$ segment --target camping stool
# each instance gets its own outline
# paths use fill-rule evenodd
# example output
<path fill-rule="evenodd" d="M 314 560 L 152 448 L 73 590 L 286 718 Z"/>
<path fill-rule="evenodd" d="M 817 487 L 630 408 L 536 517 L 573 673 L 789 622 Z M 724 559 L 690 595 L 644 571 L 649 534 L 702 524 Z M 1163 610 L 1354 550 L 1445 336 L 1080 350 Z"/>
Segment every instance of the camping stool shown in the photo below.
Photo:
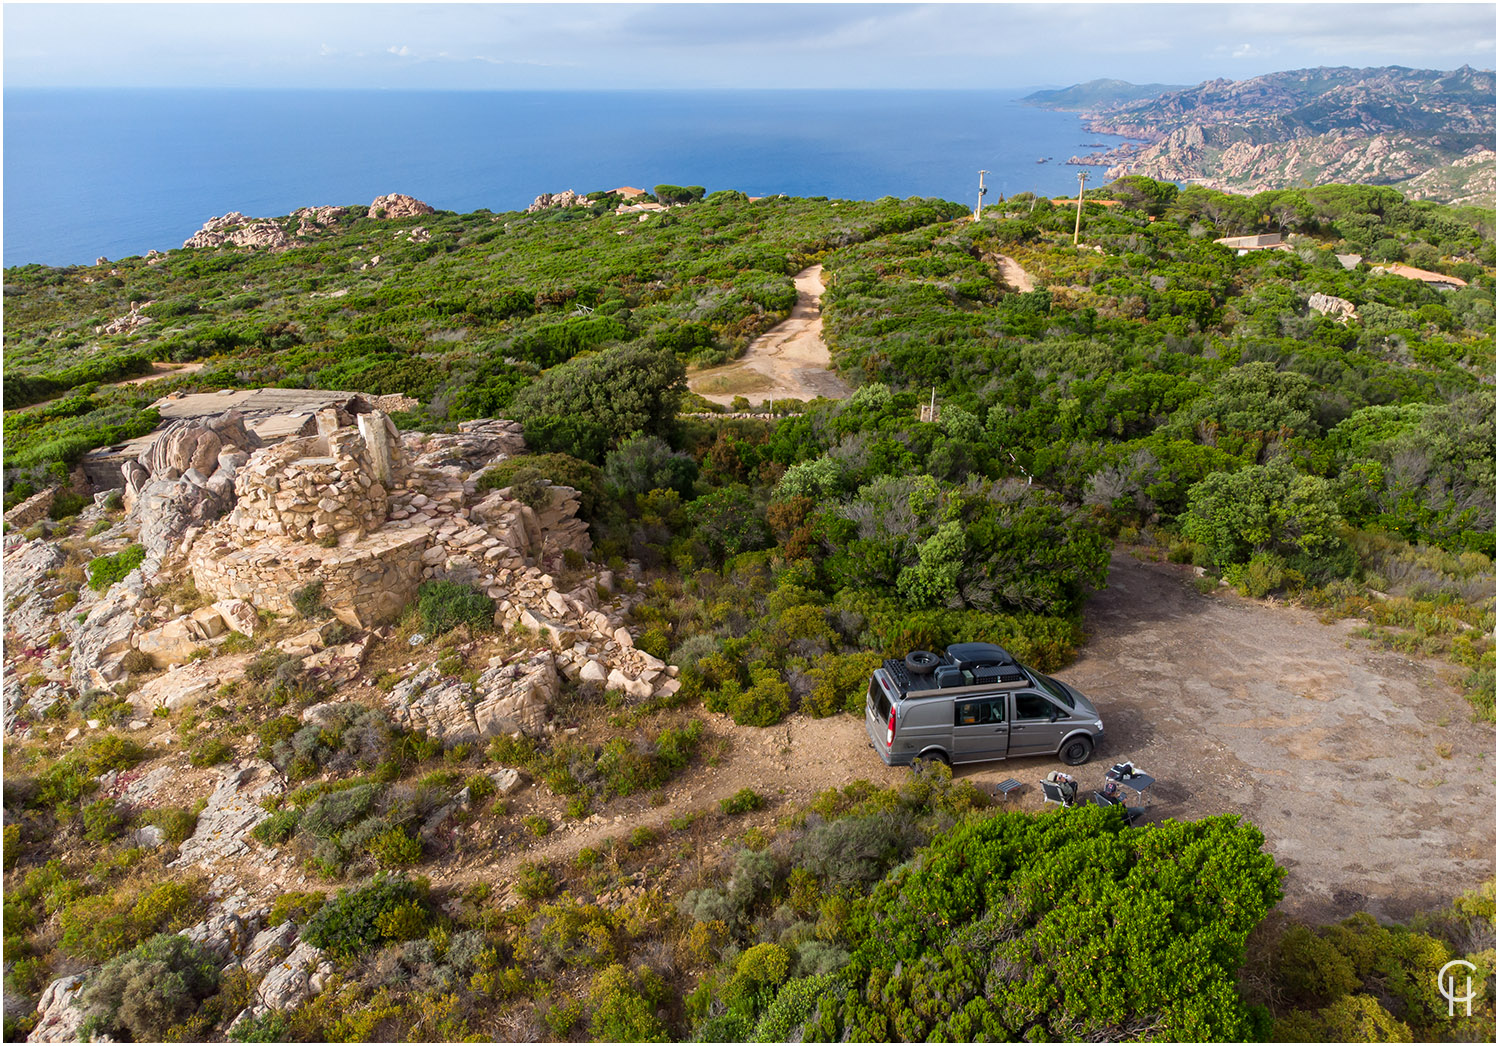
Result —
<path fill-rule="evenodd" d="M 1011 778 L 998 783 L 995 787 L 995 792 L 997 796 L 1003 799 L 1008 799 L 1012 793 L 1023 787 L 1020 781 Z"/>

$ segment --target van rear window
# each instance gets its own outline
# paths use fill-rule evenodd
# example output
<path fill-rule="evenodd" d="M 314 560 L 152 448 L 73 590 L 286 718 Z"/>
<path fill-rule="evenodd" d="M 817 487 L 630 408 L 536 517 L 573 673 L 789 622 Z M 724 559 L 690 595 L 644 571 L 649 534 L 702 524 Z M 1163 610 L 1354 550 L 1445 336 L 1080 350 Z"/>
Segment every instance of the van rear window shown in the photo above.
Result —
<path fill-rule="evenodd" d="M 869 704 L 875 711 L 877 719 L 882 722 L 887 721 L 890 713 L 890 705 L 888 697 L 877 681 L 872 679 L 869 688 Z"/>

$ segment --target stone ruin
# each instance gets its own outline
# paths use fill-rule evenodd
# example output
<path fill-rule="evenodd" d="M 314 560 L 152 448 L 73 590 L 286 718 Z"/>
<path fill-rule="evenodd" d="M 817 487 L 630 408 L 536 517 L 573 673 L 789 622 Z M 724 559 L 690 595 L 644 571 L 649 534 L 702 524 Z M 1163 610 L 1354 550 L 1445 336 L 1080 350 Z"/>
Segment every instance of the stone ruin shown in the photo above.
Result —
<path fill-rule="evenodd" d="M 314 582 L 322 583 L 321 601 L 343 622 L 363 629 L 395 620 L 424 580 L 441 577 L 471 584 L 489 579 L 492 597 L 507 592 L 492 580 L 499 570 L 522 570 L 540 557 L 570 548 L 585 552 L 591 547 L 585 524 L 576 519 L 576 492 L 566 487 L 548 487 L 549 503 L 539 511 L 509 498 L 505 490 L 479 497 L 478 480 L 485 467 L 523 449 L 517 423 L 502 420 L 463 423 L 457 435 L 400 434 L 388 417 L 376 410 L 351 416 L 334 407 L 317 412 L 317 433 L 256 451 L 236 473 L 234 509 L 206 530 L 191 545 L 187 560 L 198 590 L 221 599 L 238 599 L 281 614 L 294 613 L 293 594 Z"/>
<path fill-rule="evenodd" d="M 410 601 L 421 581 L 428 534 L 387 526 L 390 508 L 389 490 L 406 479 L 405 461 L 395 425 L 379 410 L 351 417 L 334 407 L 316 413 L 317 433 L 256 451 L 236 474 L 234 509 L 193 544 L 188 565 L 199 590 L 222 599 L 238 599 L 283 614 L 294 613 L 294 593 L 317 581 L 323 585 L 322 601 L 342 621 L 359 628 L 392 621 Z"/>
<path fill-rule="evenodd" d="M 318 434 L 287 441 L 262 453 L 238 475 L 235 484 L 236 503 L 228 523 L 250 537 L 285 537 L 302 541 L 336 541 L 350 534 L 356 541 L 384 525 L 389 511 L 387 489 L 405 472 L 396 426 L 380 412 L 356 415 L 356 427 L 342 427 L 336 409 L 328 408 L 317 412 Z"/>

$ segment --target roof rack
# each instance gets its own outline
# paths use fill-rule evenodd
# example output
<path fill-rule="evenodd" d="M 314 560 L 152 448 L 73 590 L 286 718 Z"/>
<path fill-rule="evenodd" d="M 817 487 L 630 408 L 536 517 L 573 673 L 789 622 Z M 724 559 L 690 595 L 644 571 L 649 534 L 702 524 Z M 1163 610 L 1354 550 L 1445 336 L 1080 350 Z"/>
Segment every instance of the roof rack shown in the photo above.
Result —
<path fill-rule="evenodd" d="M 1021 684 L 1030 682 L 1025 672 L 1014 660 L 996 664 L 983 664 L 964 666 L 945 654 L 931 673 L 916 676 L 910 672 L 903 659 L 893 658 L 884 659 L 882 667 L 896 685 L 901 696 L 918 695 L 933 695 L 941 691 L 959 688 Z"/>

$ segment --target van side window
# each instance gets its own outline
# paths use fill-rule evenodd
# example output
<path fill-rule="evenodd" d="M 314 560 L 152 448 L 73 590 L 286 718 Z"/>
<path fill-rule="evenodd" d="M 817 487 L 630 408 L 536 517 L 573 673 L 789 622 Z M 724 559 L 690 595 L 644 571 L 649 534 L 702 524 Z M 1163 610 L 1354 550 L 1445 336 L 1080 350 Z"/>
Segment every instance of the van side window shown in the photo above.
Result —
<path fill-rule="evenodd" d="M 1017 719 L 1033 719 L 1050 720 L 1057 711 L 1056 706 L 1040 695 L 1032 693 L 1016 693 L 1015 698 Z"/>
<path fill-rule="evenodd" d="M 955 702 L 955 726 L 969 726 L 995 724 L 1003 724 L 1005 720 L 1005 697 L 995 697 Z"/>

